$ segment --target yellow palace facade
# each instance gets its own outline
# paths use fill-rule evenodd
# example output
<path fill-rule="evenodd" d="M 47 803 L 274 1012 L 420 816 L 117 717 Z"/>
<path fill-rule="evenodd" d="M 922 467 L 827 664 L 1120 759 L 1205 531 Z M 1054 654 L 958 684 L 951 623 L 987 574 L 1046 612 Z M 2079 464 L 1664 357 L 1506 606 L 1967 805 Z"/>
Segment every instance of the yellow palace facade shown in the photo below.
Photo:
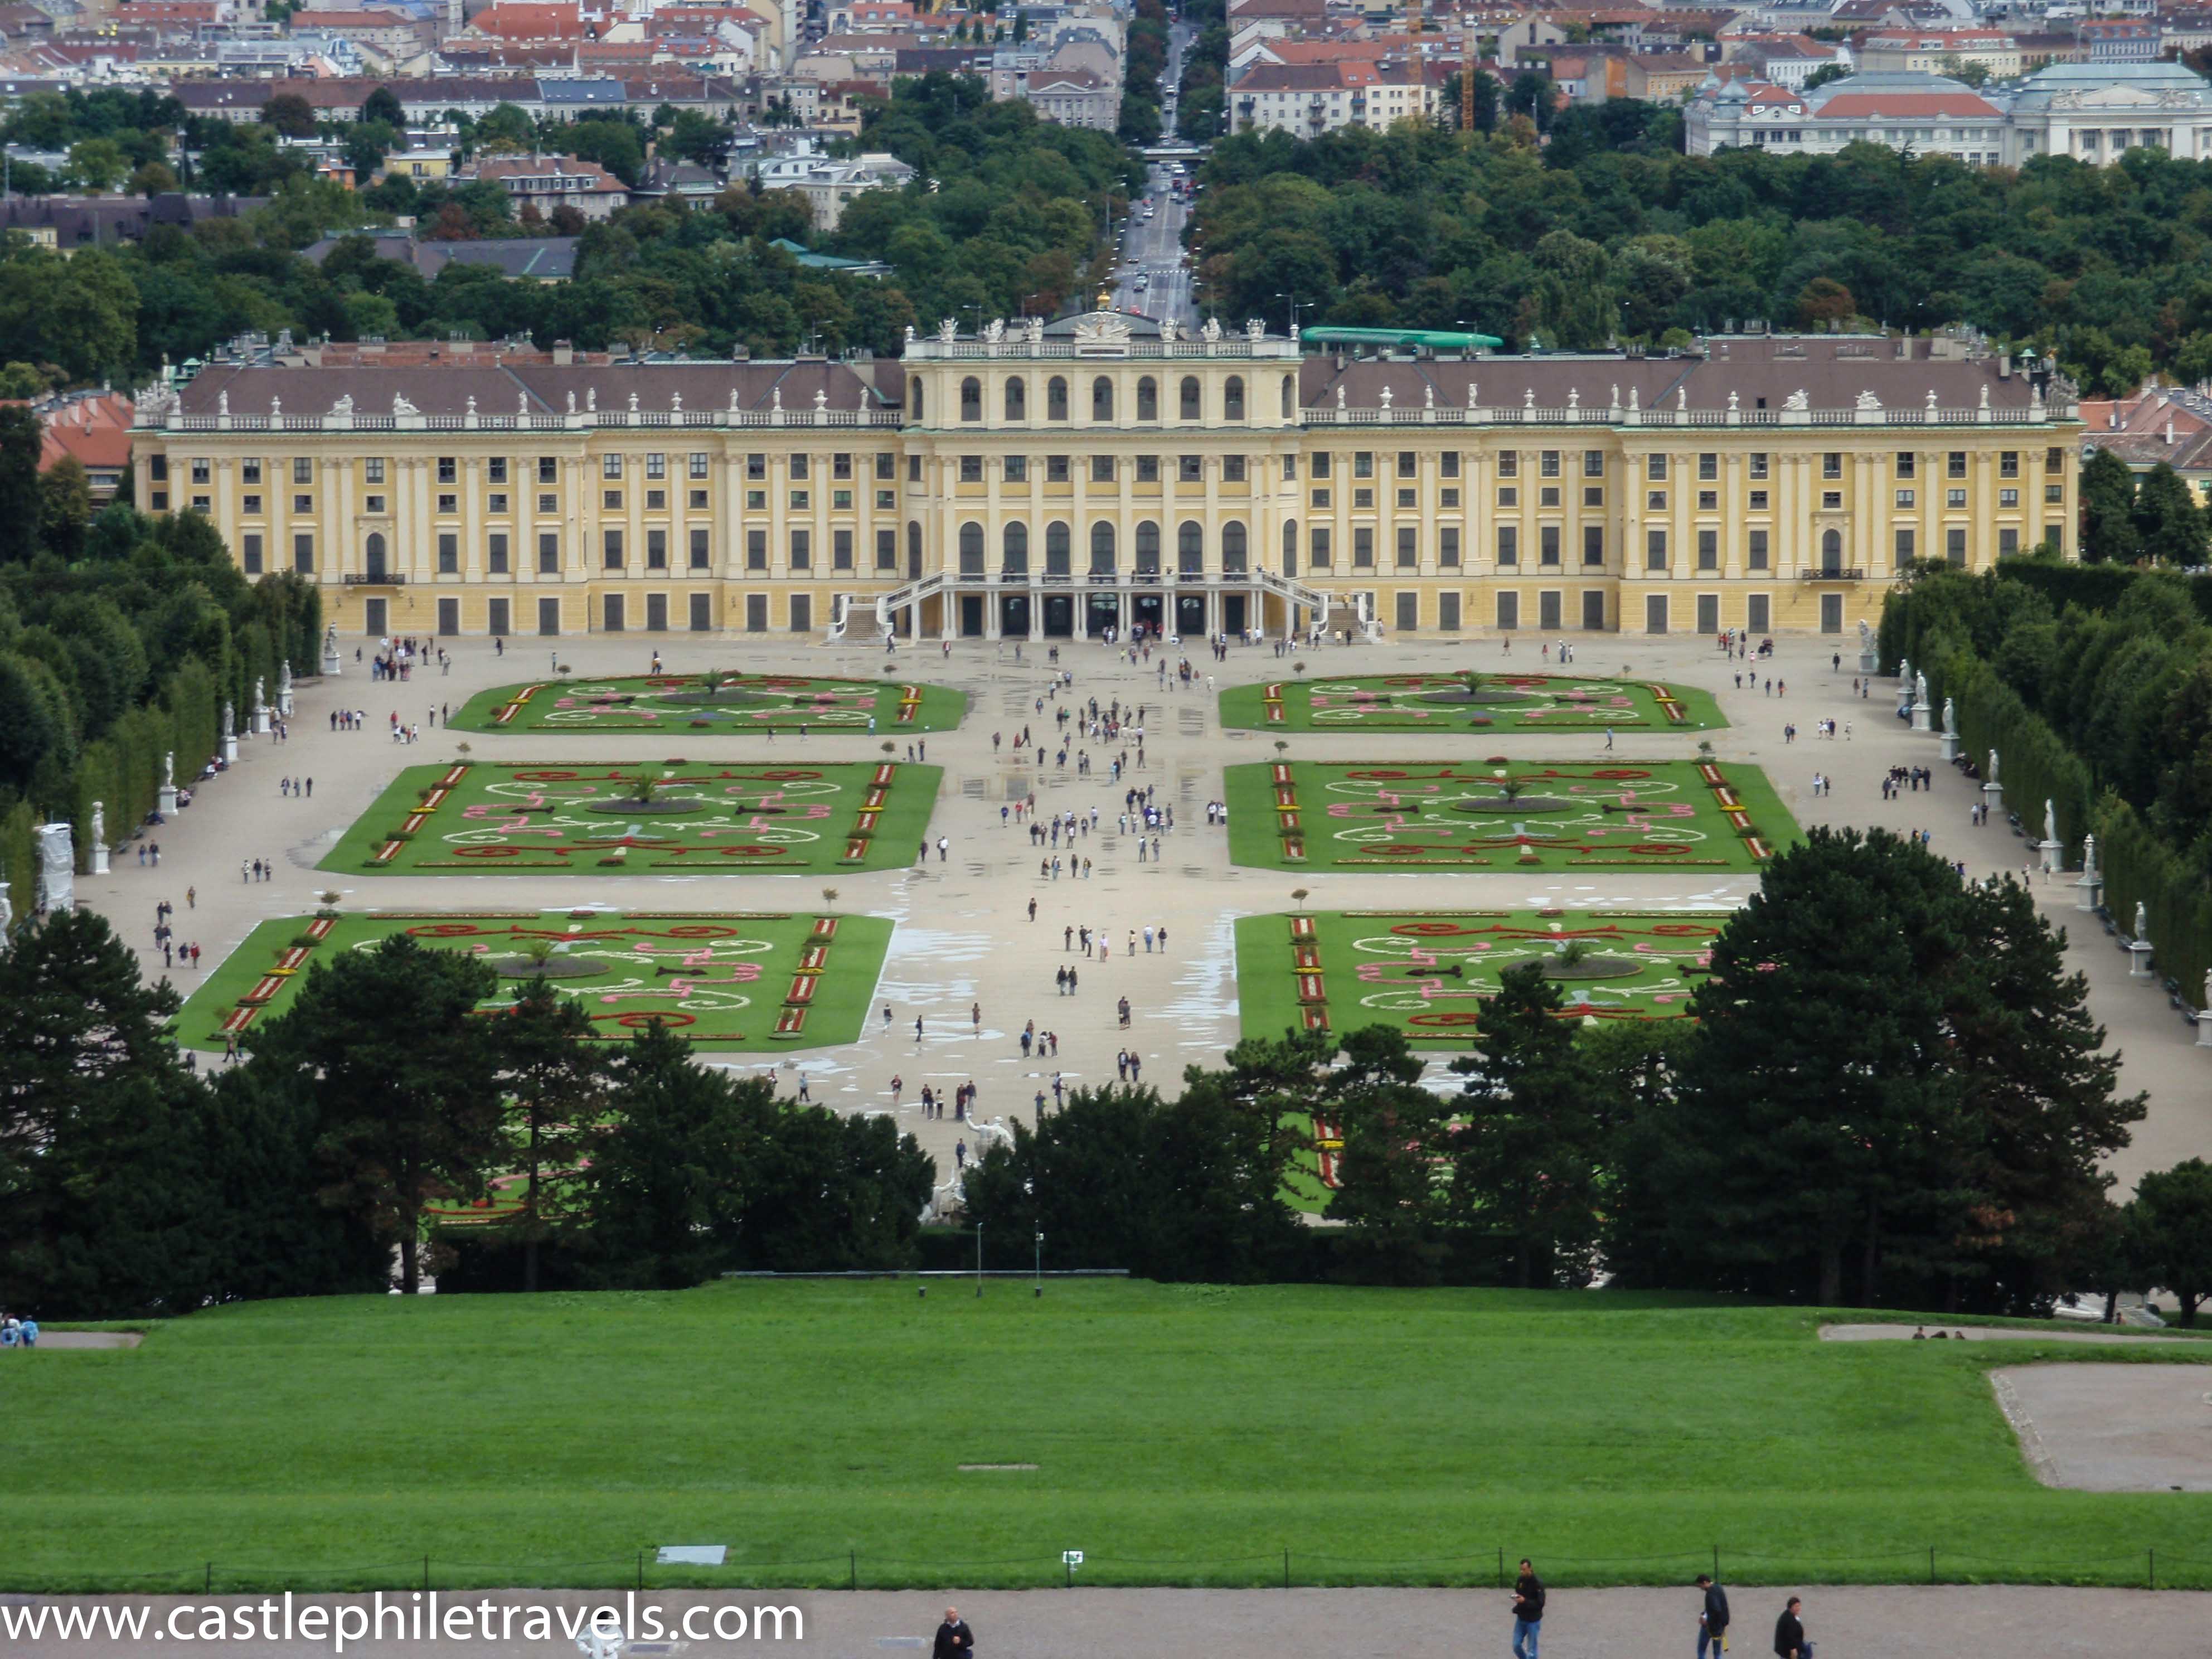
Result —
<path fill-rule="evenodd" d="M 2073 555 L 2080 420 L 2067 382 L 1951 337 L 1731 336 L 1669 355 L 1324 356 L 1261 330 L 1186 331 L 1123 313 L 909 337 L 899 359 L 635 362 L 496 345 L 241 347 L 182 384 L 143 392 L 134 437 L 140 508 L 207 513 L 247 574 L 293 568 L 323 585 L 326 616 L 343 635 L 677 632 L 1078 639 L 1137 628 L 1187 635 L 1332 626 L 1391 634 L 1845 630 L 1915 559 L 1978 568 L 2047 543 Z"/>

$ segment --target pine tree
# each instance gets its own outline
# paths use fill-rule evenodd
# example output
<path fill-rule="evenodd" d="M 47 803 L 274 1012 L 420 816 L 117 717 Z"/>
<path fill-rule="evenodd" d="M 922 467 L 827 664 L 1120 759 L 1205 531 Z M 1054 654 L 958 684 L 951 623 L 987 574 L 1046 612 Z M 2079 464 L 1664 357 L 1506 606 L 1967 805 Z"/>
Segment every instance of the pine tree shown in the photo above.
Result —
<path fill-rule="evenodd" d="M 587 1135 L 605 1109 L 608 1063 L 583 1009 L 539 976 L 531 983 L 514 1007 L 497 1023 L 496 1038 L 505 1086 L 510 1098 L 508 1127 L 525 1178 L 522 1216 L 516 1230 L 524 1247 L 524 1289 L 532 1293 L 538 1288 L 540 1249 L 562 1206 L 548 1195 L 549 1179 L 567 1186 Z"/>
<path fill-rule="evenodd" d="M 414 1295 L 420 1285 L 419 1249 L 424 1208 L 433 1196 L 474 1197 L 504 1152 L 495 1034 L 476 1007 L 497 988 L 491 968 L 454 952 L 428 949 L 399 933 L 374 947 L 313 966 L 293 1007 L 251 1042 L 254 1054 L 279 1073 L 313 1081 L 321 1116 L 319 1147 L 333 1200 L 371 1221 L 380 1237 L 398 1248 L 403 1292 Z"/>
<path fill-rule="evenodd" d="M 1449 1134 L 1455 1220 L 1511 1239 L 1518 1285 L 1531 1287 L 1540 1261 L 1547 1278 L 1561 1267 L 1571 1276 L 1586 1267 L 1599 1233 L 1598 1193 L 1602 1155 L 1595 1077 L 1577 1044 L 1577 1026 L 1562 1017 L 1563 994 L 1539 961 L 1508 968 L 1497 994 L 1485 1000 L 1478 1036 L 1480 1052 L 1454 1061 L 1452 1070 L 1466 1079 L 1457 1101 L 1460 1121 Z"/>

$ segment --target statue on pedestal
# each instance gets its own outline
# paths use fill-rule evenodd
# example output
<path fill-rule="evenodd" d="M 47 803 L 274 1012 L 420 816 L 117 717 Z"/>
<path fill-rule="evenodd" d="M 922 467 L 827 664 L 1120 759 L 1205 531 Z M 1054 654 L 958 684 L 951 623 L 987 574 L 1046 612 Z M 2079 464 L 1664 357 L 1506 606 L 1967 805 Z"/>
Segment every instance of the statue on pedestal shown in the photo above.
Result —
<path fill-rule="evenodd" d="M 234 736 L 234 711 L 233 703 L 227 699 L 222 707 L 221 720 L 221 736 L 228 740 Z"/>

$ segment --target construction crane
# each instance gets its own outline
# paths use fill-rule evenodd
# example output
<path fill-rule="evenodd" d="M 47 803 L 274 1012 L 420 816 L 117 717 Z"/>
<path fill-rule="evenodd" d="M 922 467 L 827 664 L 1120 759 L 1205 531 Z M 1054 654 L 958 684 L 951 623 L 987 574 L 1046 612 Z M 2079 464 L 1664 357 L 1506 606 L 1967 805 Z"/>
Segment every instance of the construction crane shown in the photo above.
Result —
<path fill-rule="evenodd" d="M 1467 16 L 1463 50 L 1461 95 L 1461 131 L 1473 131 L 1474 125 L 1474 77 L 1477 73 L 1477 41 L 1474 15 L 1471 8 Z"/>

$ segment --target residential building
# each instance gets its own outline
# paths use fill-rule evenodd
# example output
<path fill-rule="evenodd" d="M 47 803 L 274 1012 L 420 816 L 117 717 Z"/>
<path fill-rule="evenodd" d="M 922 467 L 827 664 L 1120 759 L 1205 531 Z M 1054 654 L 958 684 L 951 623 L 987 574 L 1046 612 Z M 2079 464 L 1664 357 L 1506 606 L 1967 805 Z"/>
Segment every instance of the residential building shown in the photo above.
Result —
<path fill-rule="evenodd" d="M 1345 60 L 1312 64 L 1255 64 L 1226 92 L 1233 131 L 1277 130 L 1308 138 L 1353 125 L 1382 131 L 1402 118 L 1432 118 L 1441 76 L 1434 78 L 1422 64 Z"/>
<path fill-rule="evenodd" d="M 2009 33 L 1996 29 L 1946 28 L 1941 29 L 1876 32 L 1863 38 L 1856 51 L 1860 69 L 1869 74 L 1908 73 L 1953 76 L 1962 67 L 1978 66 L 1994 80 L 2014 79 L 2022 73 L 2021 51 Z"/>
<path fill-rule="evenodd" d="M 1677 354 L 1356 359 L 1314 354 L 1258 326 L 1198 337 L 1127 313 L 1100 313 L 909 339 L 901 359 L 636 362 L 468 342 L 226 352 L 186 384 L 159 383 L 137 398 L 137 506 L 207 513 L 247 574 L 295 569 L 314 580 L 340 633 L 540 634 L 681 629 L 812 635 L 848 617 L 872 634 L 879 599 L 896 628 L 928 636 L 1080 638 L 1139 623 L 1188 636 L 1373 617 L 1394 633 L 1844 631 L 1875 616 L 1899 572 L 1929 556 L 1974 570 L 2046 543 L 2074 555 L 2081 421 L 2067 382 L 1957 338 L 1729 337 Z"/>
<path fill-rule="evenodd" d="M 588 221 L 605 220 L 629 201 L 627 186 L 599 164 L 572 156 L 533 155 L 527 156 L 486 156 L 460 168 L 454 176 L 459 182 L 491 182 L 507 191 L 519 210 L 532 206 L 550 218 L 556 208 L 574 207 Z"/>
<path fill-rule="evenodd" d="M 134 404 L 129 397 L 104 387 L 99 390 L 53 393 L 27 404 L 41 422 L 42 436 L 40 470 L 47 471 L 64 459 L 75 459 L 84 471 L 93 506 L 97 509 L 114 501 L 131 462 Z"/>

